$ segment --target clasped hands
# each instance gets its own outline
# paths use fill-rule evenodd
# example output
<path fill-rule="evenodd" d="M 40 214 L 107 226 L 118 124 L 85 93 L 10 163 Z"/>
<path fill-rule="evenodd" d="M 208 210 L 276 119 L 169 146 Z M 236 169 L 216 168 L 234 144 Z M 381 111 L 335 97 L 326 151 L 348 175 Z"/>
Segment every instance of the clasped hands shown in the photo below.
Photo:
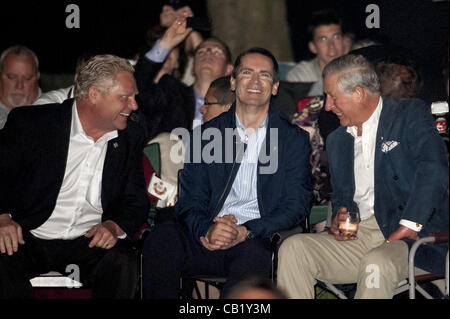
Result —
<path fill-rule="evenodd" d="M 3 254 L 7 253 L 10 256 L 17 252 L 19 248 L 19 244 L 21 245 L 25 244 L 21 226 L 17 223 L 7 214 L 0 214 L 0 253 Z M 117 243 L 118 237 L 125 233 L 123 231 L 115 222 L 108 220 L 92 227 L 84 236 L 92 239 L 89 244 L 89 248 L 98 247 L 106 249 L 111 249 Z"/>
<path fill-rule="evenodd" d="M 218 250 L 225 250 L 233 247 L 242 242 L 246 239 L 247 231 L 246 226 L 237 226 L 237 220 L 234 215 L 226 215 L 222 217 L 217 217 L 214 219 L 214 223 L 209 229 L 205 236 L 200 237 L 200 240 L 204 247 L 211 251 Z"/>

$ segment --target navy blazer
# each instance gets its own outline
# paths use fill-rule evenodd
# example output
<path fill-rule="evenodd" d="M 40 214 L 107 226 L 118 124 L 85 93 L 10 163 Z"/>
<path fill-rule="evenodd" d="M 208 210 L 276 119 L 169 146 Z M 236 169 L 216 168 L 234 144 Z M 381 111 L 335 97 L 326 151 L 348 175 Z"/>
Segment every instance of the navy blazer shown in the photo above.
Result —
<path fill-rule="evenodd" d="M 273 162 L 263 163 L 259 160 L 258 167 L 257 188 L 258 204 L 261 218 L 247 221 L 244 225 L 253 231 L 256 236 L 269 237 L 279 231 L 287 230 L 299 224 L 309 215 L 312 195 L 312 180 L 310 162 L 310 146 L 308 133 L 280 118 L 270 106 L 268 116 L 268 130 L 266 136 L 266 155 L 276 151 L 278 158 L 277 170 L 272 174 L 263 174 L 261 168 L 270 166 Z M 204 124 L 197 130 L 191 132 L 191 146 L 195 143 L 192 138 L 196 134 L 201 134 L 211 127 L 220 129 L 222 147 L 221 162 L 205 163 L 203 157 L 199 163 L 194 163 L 195 153 L 199 155 L 200 150 L 196 150 L 194 145 L 185 152 L 190 152 L 191 163 L 185 163 L 180 179 L 180 197 L 175 206 L 175 213 L 179 221 L 187 227 L 194 240 L 199 241 L 200 236 L 204 236 L 220 211 L 230 191 L 240 165 L 236 158 L 243 156 L 238 151 L 236 135 L 233 137 L 231 157 L 226 151 L 225 138 L 227 128 L 236 129 L 235 115 L 235 104 L 229 111 Z M 278 131 L 278 145 L 273 142 L 271 148 L 269 127 Z M 211 140 L 202 140 L 202 151 Z"/>
<path fill-rule="evenodd" d="M 404 219 L 422 224 L 423 228 L 418 235 L 422 238 L 432 232 L 438 232 L 448 229 L 449 224 L 448 187 L 448 162 L 446 148 L 436 129 L 435 123 L 430 113 L 429 108 L 423 101 L 415 99 L 392 99 L 383 97 L 383 107 L 380 117 L 376 138 L 375 161 L 375 194 L 374 209 L 377 222 L 385 238 L 398 229 L 400 220 Z M 354 175 L 354 138 L 346 132 L 347 128 L 341 126 L 330 135 L 327 142 L 327 148 L 333 192 L 332 199 L 334 215 L 342 205 L 353 211 L 357 205 L 353 200 L 355 190 Z M 417 253 L 417 265 L 426 270 L 442 273 L 444 266 L 444 261 L 433 264 L 433 260 L 444 258 L 448 246 L 448 245 L 422 246 Z M 390 142 L 397 142 L 396 146 L 389 150 Z M 404 240 L 411 246 L 412 240 Z"/>
<path fill-rule="evenodd" d="M 60 104 L 53 104 L 15 108 L 10 112 L 5 127 L 0 133 L 0 213 L 10 213 L 15 221 L 25 230 L 32 230 L 43 224 L 53 212 L 64 176 L 68 153 L 73 99 L 69 99 Z M 149 206 L 141 161 L 143 140 L 142 129 L 130 120 L 127 129 L 118 132 L 118 137 L 109 141 L 103 170 L 101 199 L 103 210 L 102 220 L 113 220 L 131 237 L 145 221 Z"/>

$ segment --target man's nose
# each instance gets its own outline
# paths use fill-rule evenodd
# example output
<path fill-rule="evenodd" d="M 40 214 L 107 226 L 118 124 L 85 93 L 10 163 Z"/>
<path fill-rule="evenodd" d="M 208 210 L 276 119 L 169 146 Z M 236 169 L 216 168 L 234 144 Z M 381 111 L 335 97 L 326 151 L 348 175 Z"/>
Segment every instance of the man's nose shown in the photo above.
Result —
<path fill-rule="evenodd" d="M 328 96 L 326 96 L 325 105 L 325 110 L 327 111 L 331 111 L 331 110 L 334 106 L 334 105 L 331 98 Z"/>
<path fill-rule="evenodd" d="M 134 111 L 135 110 L 139 109 L 138 108 L 138 105 L 134 96 L 130 98 L 132 99 L 131 100 L 129 104 L 129 108 Z"/>
<path fill-rule="evenodd" d="M 18 78 L 15 82 L 15 88 L 18 89 L 23 89 L 24 87 L 24 80 L 22 78 Z"/>

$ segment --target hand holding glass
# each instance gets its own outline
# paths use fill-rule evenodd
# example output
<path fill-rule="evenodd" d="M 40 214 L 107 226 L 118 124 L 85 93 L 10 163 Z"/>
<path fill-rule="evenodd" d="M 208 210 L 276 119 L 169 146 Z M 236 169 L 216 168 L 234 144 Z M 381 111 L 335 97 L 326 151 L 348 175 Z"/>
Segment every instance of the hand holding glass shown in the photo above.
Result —
<path fill-rule="evenodd" d="M 338 223 L 338 228 L 340 237 L 341 236 L 347 236 L 349 237 L 356 236 L 358 230 L 358 226 L 360 221 L 360 217 L 359 212 L 347 212 L 346 214 L 342 214 L 343 216 L 339 216 Z"/>

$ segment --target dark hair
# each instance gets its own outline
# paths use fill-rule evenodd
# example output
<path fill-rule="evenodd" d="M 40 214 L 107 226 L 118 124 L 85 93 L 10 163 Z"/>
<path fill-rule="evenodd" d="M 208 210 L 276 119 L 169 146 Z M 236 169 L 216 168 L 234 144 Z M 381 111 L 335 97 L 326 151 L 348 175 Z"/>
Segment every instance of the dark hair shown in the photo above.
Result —
<path fill-rule="evenodd" d="M 249 54 L 260 54 L 265 56 L 269 58 L 272 62 L 273 66 L 274 74 L 273 73 L 274 83 L 275 83 L 279 81 L 279 77 L 278 70 L 279 69 L 277 60 L 276 59 L 271 52 L 264 48 L 261 48 L 257 47 L 255 48 L 251 48 L 243 52 L 236 58 L 231 76 L 236 79 L 239 69 L 241 65 L 241 61 L 243 57 Z"/>
<path fill-rule="evenodd" d="M 342 31 L 343 27 L 343 21 L 334 10 L 330 9 L 326 9 L 313 12 L 308 24 L 307 31 L 309 41 L 312 41 L 314 37 L 314 33 L 315 29 L 321 26 L 327 25 L 331 25 L 335 24 L 340 26 Z"/>
<path fill-rule="evenodd" d="M 233 63 L 232 62 L 232 57 L 231 52 L 228 46 L 224 41 L 217 37 L 211 36 L 213 37 L 209 37 L 204 40 L 196 47 L 194 51 L 194 56 L 200 48 L 201 48 L 203 43 L 207 41 L 211 41 L 219 43 L 221 45 L 225 55 L 226 61 L 229 64 Z"/>
<path fill-rule="evenodd" d="M 235 92 L 231 90 L 230 77 L 230 75 L 218 78 L 211 83 L 210 85 L 210 89 L 213 89 L 212 93 L 217 100 L 219 104 L 223 104 L 224 105 L 232 103 L 235 101 Z"/>
<path fill-rule="evenodd" d="M 419 75 L 412 66 L 386 62 L 380 62 L 376 67 L 379 79 L 380 79 L 380 87 L 381 95 L 394 98 L 418 98 L 420 94 L 422 83 Z"/>

